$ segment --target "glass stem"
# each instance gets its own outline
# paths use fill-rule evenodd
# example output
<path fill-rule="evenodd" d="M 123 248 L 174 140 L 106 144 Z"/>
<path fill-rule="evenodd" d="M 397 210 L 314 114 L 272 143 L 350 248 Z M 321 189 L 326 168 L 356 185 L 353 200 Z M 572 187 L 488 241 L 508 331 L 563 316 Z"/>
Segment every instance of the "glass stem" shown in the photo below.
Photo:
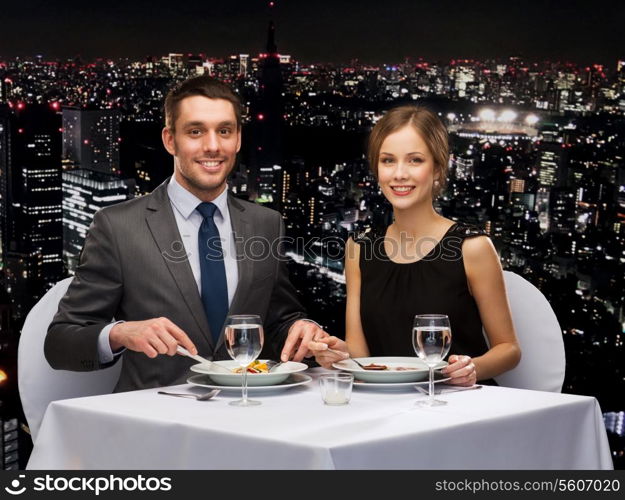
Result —
<path fill-rule="evenodd" d="M 434 368 L 433 366 L 429 366 L 429 399 L 430 403 L 434 401 Z"/>
<path fill-rule="evenodd" d="M 242 404 L 247 404 L 247 365 L 243 367 L 243 376 L 242 395 Z"/>

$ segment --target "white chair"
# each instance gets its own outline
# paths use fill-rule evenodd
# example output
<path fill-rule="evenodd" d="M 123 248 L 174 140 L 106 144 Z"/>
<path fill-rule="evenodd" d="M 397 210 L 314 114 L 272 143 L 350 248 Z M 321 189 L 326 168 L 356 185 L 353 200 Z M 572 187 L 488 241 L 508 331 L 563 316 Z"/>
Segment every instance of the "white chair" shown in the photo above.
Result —
<path fill-rule="evenodd" d="M 29 425 L 31 436 L 34 443 L 46 410 L 49 403 L 56 400 L 111 393 L 116 385 L 121 370 L 122 360 L 106 369 L 89 372 L 76 372 L 52 369 L 45 358 L 43 347 L 47 329 L 57 311 L 60 300 L 66 293 L 72 278 L 66 278 L 58 283 L 44 295 L 28 314 L 21 333 L 18 349 L 18 383 L 20 396 L 25 416 Z"/>
<path fill-rule="evenodd" d="M 522 352 L 522 358 L 520 362 L 514 369 L 495 378 L 498 384 L 502 386 L 554 392 L 561 392 L 565 374 L 565 355 L 562 331 L 554 312 L 549 303 L 541 292 L 533 285 L 522 277 L 512 272 L 504 271 L 504 279 L 511 310 L 513 322 Z"/>

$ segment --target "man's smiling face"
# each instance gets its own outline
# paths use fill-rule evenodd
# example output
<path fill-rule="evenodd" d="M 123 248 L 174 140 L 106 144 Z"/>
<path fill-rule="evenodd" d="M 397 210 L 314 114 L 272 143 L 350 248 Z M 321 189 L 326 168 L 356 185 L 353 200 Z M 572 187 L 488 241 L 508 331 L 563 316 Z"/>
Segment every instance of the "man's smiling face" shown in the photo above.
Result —
<path fill-rule="evenodd" d="M 164 145 L 168 152 L 174 156 L 176 181 L 203 201 L 210 201 L 216 198 L 225 188 L 227 177 L 235 165 L 236 157 L 241 145 L 241 131 L 238 127 L 233 104 L 224 99 L 213 99 L 201 96 L 192 96 L 184 99 L 178 103 L 178 112 L 173 132 L 170 127 L 164 128 L 162 134 Z"/>

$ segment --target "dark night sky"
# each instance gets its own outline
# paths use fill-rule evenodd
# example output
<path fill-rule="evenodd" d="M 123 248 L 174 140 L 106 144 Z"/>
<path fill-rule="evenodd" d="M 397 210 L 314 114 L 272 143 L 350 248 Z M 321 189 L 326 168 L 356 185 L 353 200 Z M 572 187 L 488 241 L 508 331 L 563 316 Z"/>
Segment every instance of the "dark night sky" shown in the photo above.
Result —
<path fill-rule="evenodd" d="M 277 5 L 272 15 L 264 0 L 233 0 L 189 2 L 170 0 L 110 0 L 102 4 L 87 1 L 3 0 L 0 5 L 0 58 L 41 54 L 50 58 L 81 55 L 85 58 L 126 56 L 140 58 L 147 55 L 161 55 L 171 52 L 201 52 L 217 57 L 239 52 L 254 54 L 263 49 L 267 22 L 270 16 L 277 22 L 277 39 L 280 52 L 290 54 L 304 62 L 329 61 L 348 61 L 354 57 L 372 63 L 400 61 L 407 56 L 436 60 L 497 57 L 519 54 L 532 59 L 566 60 L 580 63 L 601 62 L 613 66 L 617 58 L 625 58 L 625 1 L 579 0 L 557 1 L 518 1 L 492 0 L 480 1 L 420 0 L 398 1 L 276 0 Z"/>

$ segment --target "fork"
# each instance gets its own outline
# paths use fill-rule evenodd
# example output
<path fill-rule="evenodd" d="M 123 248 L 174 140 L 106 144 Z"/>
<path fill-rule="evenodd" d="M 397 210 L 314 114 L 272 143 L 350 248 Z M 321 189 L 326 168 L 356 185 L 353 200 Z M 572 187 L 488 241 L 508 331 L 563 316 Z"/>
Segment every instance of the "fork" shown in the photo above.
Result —
<path fill-rule="evenodd" d="M 348 359 L 352 361 L 360 367 L 361 369 L 366 370 L 365 366 L 355 359 L 352 357 L 350 356 L 347 358 L 344 359 Z M 327 351 L 330 352 L 341 355 L 347 354 L 345 352 L 339 351 L 329 348 L 328 347 Z"/>
<path fill-rule="evenodd" d="M 473 390 L 481 389 L 483 385 L 476 385 L 470 386 L 462 386 L 439 388 L 435 388 L 434 393 L 437 394 L 446 394 L 456 392 L 468 391 Z M 429 395 L 429 392 L 424 388 L 415 384 L 415 388 L 420 392 L 426 395 Z"/>
<path fill-rule="evenodd" d="M 285 363 L 281 361 L 279 362 L 278 362 L 270 360 L 265 363 L 268 365 L 268 373 L 270 373 L 283 364 Z"/>

